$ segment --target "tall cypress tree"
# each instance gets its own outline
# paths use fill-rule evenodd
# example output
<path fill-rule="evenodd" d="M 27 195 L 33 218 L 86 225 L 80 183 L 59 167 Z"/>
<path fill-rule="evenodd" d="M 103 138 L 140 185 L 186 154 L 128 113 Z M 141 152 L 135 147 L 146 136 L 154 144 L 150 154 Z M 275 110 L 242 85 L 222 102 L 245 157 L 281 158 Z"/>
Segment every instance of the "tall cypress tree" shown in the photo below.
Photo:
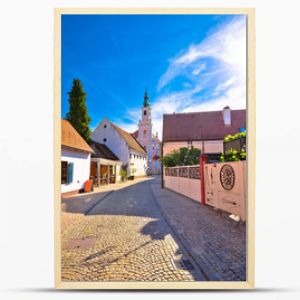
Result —
<path fill-rule="evenodd" d="M 82 83 L 79 79 L 74 79 L 72 88 L 70 92 L 68 92 L 69 96 L 69 111 L 66 116 L 66 118 L 78 132 L 86 141 L 89 141 L 91 132 L 89 128 L 89 124 L 91 120 L 88 114 L 86 103 L 86 94 L 84 91 Z"/>

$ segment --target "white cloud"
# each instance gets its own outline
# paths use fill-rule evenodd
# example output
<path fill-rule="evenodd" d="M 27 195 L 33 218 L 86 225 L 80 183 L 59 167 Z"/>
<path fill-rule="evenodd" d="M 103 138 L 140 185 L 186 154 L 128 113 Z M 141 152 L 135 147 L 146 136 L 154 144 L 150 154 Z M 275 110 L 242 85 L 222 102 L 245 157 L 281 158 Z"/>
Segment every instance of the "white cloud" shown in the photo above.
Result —
<path fill-rule="evenodd" d="M 215 98 L 209 101 L 205 101 L 198 104 L 196 103 L 183 109 L 182 112 L 208 111 L 214 111 L 221 110 L 226 106 L 229 104 L 231 109 L 245 109 L 246 103 L 240 99 L 246 99 L 246 93 L 245 89 L 239 86 L 234 87 L 228 90 L 225 94 L 217 98 Z"/>
<path fill-rule="evenodd" d="M 208 100 L 212 103 L 218 103 L 219 99 L 220 93 L 224 93 L 229 89 L 241 90 L 239 91 L 240 98 L 233 99 L 223 96 L 222 99 L 228 99 L 226 105 L 233 106 L 239 102 L 238 106 L 246 108 L 246 93 L 241 91 L 246 89 L 246 21 L 245 17 L 236 17 L 230 22 L 219 27 L 211 34 L 199 44 L 192 45 L 182 54 L 172 59 L 168 68 L 159 81 L 158 86 L 159 90 L 170 83 L 176 77 L 180 75 L 194 75 L 189 77 L 197 85 L 202 84 L 202 88 L 209 85 L 214 86 L 215 84 L 215 89 L 210 96 L 215 96 L 216 98 Z M 217 62 L 217 66 L 210 71 L 206 61 L 208 59 L 213 59 Z M 194 102 L 198 102 L 197 105 L 193 104 L 193 107 L 202 107 L 199 102 L 204 100 L 194 96 Z M 215 74 L 207 78 L 209 73 Z M 210 104 L 204 99 L 206 105 Z M 233 94 L 228 91 L 228 95 Z M 202 72 L 206 69 L 206 73 Z"/>
<path fill-rule="evenodd" d="M 116 121 L 115 124 L 121 128 L 129 133 L 131 133 L 135 132 L 138 128 L 138 124 L 137 122 L 135 123 L 127 123 L 123 121 Z"/>
<path fill-rule="evenodd" d="M 158 132 L 160 139 L 162 134 L 162 120 L 163 114 L 169 114 L 175 112 L 209 111 L 218 110 L 222 110 L 224 106 L 228 105 L 233 109 L 242 109 L 246 108 L 246 17 L 235 17 L 232 21 L 221 25 L 199 44 L 191 45 L 186 50 L 172 59 L 167 70 L 161 77 L 158 83 L 158 90 L 160 91 L 172 81 L 176 76 L 185 76 L 188 80 L 183 85 L 184 89 L 182 91 L 163 93 L 152 102 L 152 111 L 153 133 Z M 138 121 L 141 116 L 141 110 L 139 108 L 128 111 L 126 115 L 131 124 L 118 124 L 123 128 L 131 132 L 137 129 Z M 210 65 L 208 59 L 214 59 L 214 64 Z M 210 92 L 201 94 L 205 89 Z"/>
<path fill-rule="evenodd" d="M 201 64 L 195 68 L 192 72 L 193 75 L 199 75 L 204 69 L 205 71 L 206 66 L 205 64 Z"/>

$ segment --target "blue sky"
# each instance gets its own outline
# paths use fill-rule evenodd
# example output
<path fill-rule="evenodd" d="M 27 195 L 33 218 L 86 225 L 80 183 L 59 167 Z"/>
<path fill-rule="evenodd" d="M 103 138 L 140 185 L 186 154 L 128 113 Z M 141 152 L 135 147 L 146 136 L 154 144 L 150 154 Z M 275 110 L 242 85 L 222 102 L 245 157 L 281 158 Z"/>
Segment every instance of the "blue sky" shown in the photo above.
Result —
<path fill-rule="evenodd" d="M 145 87 L 148 91 L 152 108 L 153 130 L 161 135 L 163 113 L 220 110 L 227 105 L 234 109 L 246 108 L 246 17 L 227 15 L 63 15 L 62 20 L 62 118 L 68 112 L 68 92 L 71 88 L 73 79 L 78 77 L 82 82 L 87 95 L 88 112 L 92 120 L 90 125 L 92 129 L 105 117 L 125 129 L 131 132 L 137 128 Z"/>

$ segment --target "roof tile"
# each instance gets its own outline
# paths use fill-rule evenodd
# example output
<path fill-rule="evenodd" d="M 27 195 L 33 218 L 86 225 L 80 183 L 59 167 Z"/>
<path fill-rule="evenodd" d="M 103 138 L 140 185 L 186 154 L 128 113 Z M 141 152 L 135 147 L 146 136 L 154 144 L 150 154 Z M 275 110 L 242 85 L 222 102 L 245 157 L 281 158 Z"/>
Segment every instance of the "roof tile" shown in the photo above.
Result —
<path fill-rule="evenodd" d="M 223 119 L 222 111 L 200 112 L 165 114 L 163 117 L 163 142 L 194 140 L 223 140 L 226 135 L 236 133 L 240 131 L 240 128 L 246 128 L 246 110 L 231 110 L 231 126 L 225 126 Z"/>

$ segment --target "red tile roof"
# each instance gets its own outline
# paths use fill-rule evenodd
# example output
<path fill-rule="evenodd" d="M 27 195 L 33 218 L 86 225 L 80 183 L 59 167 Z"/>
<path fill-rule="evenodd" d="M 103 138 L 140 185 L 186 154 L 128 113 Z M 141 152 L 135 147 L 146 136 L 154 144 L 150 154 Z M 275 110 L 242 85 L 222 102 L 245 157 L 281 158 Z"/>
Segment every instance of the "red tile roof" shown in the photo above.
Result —
<path fill-rule="evenodd" d="M 136 139 L 138 139 L 138 130 L 137 130 L 134 132 L 130 134 Z"/>
<path fill-rule="evenodd" d="M 246 110 L 231 110 L 231 127 L 224 126 L 223 111 L 198 112 L 166 114 L 163 117 L 163 142 L 195 140 L 223 140 L 226 135 L 236 133 L 240 131 L 240 128 L 246 128 Z"/>

